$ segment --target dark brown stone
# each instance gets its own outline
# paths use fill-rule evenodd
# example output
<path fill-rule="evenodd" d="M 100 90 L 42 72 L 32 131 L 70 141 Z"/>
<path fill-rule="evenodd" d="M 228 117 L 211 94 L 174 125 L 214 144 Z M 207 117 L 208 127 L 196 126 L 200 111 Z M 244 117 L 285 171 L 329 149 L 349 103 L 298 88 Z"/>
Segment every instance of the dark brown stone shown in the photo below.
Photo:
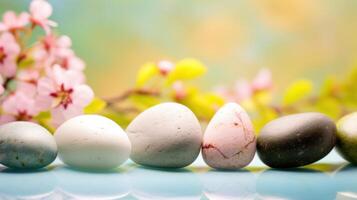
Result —
<path fill-rule="evenodd" d="M 257 151 L 260 158 L 266 165 L 275 168 L 288 168 L 304 166 L 316 162 L 328 154 L 332 150 L 335 145 L 336 139 L 336 127 L 334 122 L 326 116 L 320 113 L 300 113 L 279 118 L 270 122 L 263 127 L 259 135 L 257 142 Z"/>

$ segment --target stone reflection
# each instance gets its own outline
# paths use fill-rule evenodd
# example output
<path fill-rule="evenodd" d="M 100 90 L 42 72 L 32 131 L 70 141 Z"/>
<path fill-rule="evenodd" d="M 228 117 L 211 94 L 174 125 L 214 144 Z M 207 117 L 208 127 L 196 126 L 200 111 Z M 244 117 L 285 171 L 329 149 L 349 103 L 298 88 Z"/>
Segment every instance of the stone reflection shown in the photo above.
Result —
<path fill-rule="evenodd" d="M 157 200 L 166 199 L 170 200 L 211 199 L 217 200 L 250 199 L 287 199 L 291 200 L 298 199 L 355 199 L 357 195 L 357 166 L 343 164 L 333 165 L 329 164 L 313 165 L 308 168 L 299 168 L 286 170 L 268 169 L 262 169 L 252 172 L 246 170 L 230 171 L 219 171 L 206 168 L 196 168 L 192 171 L 188 169 L 156 169 L 133 165 L 107 172 L 80 171 L 64 166 L 33 171 L 23 171 L 0 168 L 0 199 L 91 199 L 153 199 Z"/>
<path fill-rule="evenodd" d="M 54 175 L 54 173 L 49 170 L 44 169 L 38 170 L 14 170 L 6 168 L 0 168 L 0 199 L 47 199 L 55 189 L 56 183 L 56 178 Z"/>
<path fill-rule="evenodd" d="M 340 168 L 332 175 L 332 179 L 334 184 L 334 188 L 335 194 L 336 199 L 357 199 L 357 167 L 350 164 L 349 164 Z"/>
<path fill-rule="evenodd" d="M 329 169 L 337 168 L 337 170 L 324 170 L 322 171 L 303 168 L 291 169 L 287 170 L 267 169 L 258 176 L 257 183 L 257 191 L 261 199 L 335 199 L 340 192 L 357 192 L 357 181 L 356 177 L 357 171 L 357 167 L 338 165 L 339 166 L 326 165 Z"/>
<path fill-rule="evenodd" d="M 122 198 L 128 195 L 131 188 L 127 173 L 126 171 L 112 171 L 102 172 L 84 171 L 80 171 L 70 168 L 63 166 L 64 167 L 59 167 L 54 170 L 54 173 L 57 178 L 58 182 L 57 186 L 60 194 L 60 196 L 69 198 L 70 199 L 117 199 Z"/>
<path fill-rule="evenodd" d="M 131 170 L 128 174 L 133 187 L 130 195 L 136 199 L 153 199 L 157 200 L 166 199 L 170 200 L 171 199 L 180 200 L 201 199 L 202 189 L 202 185 L 199 179 L 197 174 L 187 169 L 157 169 L 149 168 L 138 166 Z"/>
<path fill-rule="evenodd" d="M 255 175 L 249 171 L 245 170 L 233 171 L 223 171 L 211 170 L 207 172 L 200 175 L 200 179 L 203 184 L 204 189 L 203 193 L 208 199 L 221 200 L 254 199 L 256 192 L 256 179 Z"/>

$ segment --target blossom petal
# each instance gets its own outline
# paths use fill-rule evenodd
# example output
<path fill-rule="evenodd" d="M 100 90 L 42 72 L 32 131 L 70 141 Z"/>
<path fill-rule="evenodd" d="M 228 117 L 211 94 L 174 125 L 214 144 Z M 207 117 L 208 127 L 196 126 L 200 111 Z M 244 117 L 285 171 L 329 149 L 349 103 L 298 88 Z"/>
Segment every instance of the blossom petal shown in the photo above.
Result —
<path fill-rule="evenodd" d="M 9 25 L 7 26 L 11 25 L 10 26 L 16 23 L 17 17 L 15 12 L 11 11 L 6 11 L 8 12 L 5 12 L 3 16 L 3 20 L 4 24 Z"/>
<path fill-rule="evenodd" d="M 68 36 L 64 35 L 64 36 L 59 37 L 56 42 L 58 44 L 56 45 L 62 48 L 70 48 L 72 44 L 72 42 L 70 38 Z"/>
<path fill-rule="evenodd" d="M 238 102 L 248 99 L 252 96 L 252 90 L 251 86 L 248 81 L 244 80 L 240 80 L 236 82 L 235 89 L 235 96 Z"/>
<path fill-rule="evenodd" d="M 38 20 L 40 20 L 47 19 L 50 15 L 51 17 L 52 11 L 52 7 L 47 1 L 41 0 L 33 0 L 30 5 L 30 9 L 29 9 L 32 16 L 33 17 Z"/>
<path fill-rule="evenodd" d="M 7 58 L 3 61 L 5 62 L 1 65 L 0 63 L 0 74 L 1 74 L 6 77 L 12 77 L 16 74 L 16 70 L 17 66 L 15 62 L 12 60 Z"/>
<path fill-rule="evenodd" d="M 4 50 L 6 54 L 10 54 L 11 57 L 15 57 L 19 54 L 20 50 L 20 46 L 17 43 L 14 37 L 11 33 L 7 32 L 6 32 L 2 34 L 1 33 L 0 42 L 0 46 L 4 47 Z"/>
<path fill-rule="evenodd" d="M 272 87 L 272 75 L 270 70 L 266 68 L 262 68 L 264 69 L 261 69 L 253 80 L 252 82 L 252 86 L 253 90 L 261 90 L 268 89 Z"/>
<path fill-rule="evenodd" d="M 0 115 L 0 125 L 8 123 L 16 120 L 14 116 L 6 114 L 7 115 Z"/>
<path fill-rule="evenodd" d="M 73 100 L 73 105 L 79 107 L 83 109 L 83 108 L 91 102 L 94 97 L 94 93 L 92 89 L 87 85 L 79 85 L 74 88 L 74 91 L 72 96 Z"/>
<path fill-rule="evenodd" d="M 38 109 L 40 111 L 48 111 L 52 106 L 53 98 L 48 95 L 37 95 L 35 98 L 35 105 Z"/>
<path fill-rule="evenodd" d="M 10 114 L 15 115 L 18 111 L 17 107 L 18 105 L 17 98 L 15 94 L 14 95 L 10 95 L 8 98 L 7 97 L 3 103 L 2 107 L 4 112 L 8 114 Z"/>
<path fill-rule="evenodd" d="M 40 79 L 39 80 L 37 86 L 37 90 L 40 95 L 49 96 L 50 94 L 51 93 L 56 91 L 56 90 L 53 80 L 48 77 L 44 77 Z"/>
<path fill-rule="evenodd" d="M 3 23 L 0 22 L 0 32 L 8 31 L 8 30 L 7 26 Z"/>
<path fill-rule="evenodd" d="M 0 86 L 0 94 L 1 96 L 4 92 L 4 88 L 1 84 Z"/>
<path fill-rule="evenodd" d="M 71 107 L 67 107 L 67 109 L 65 109 L 62 107 L 57 107 L 51 110 L 51 112 L 52 122 L 53 126 L 57 127 L 67 120 L 74 117 L 79 115 L 83 113 L 82 110 L 82 109 L 74 107 L 75 106 L 69 106 Z"/>

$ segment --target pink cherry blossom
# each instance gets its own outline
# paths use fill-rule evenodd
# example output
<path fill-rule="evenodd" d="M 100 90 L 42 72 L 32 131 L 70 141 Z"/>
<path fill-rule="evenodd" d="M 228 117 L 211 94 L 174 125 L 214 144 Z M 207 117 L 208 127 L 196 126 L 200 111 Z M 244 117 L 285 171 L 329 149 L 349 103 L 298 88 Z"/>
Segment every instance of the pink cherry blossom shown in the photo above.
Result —
<path fill-rule="evenodd" d="M 181 81 L 177 81 L 173 84 L 172 88 L 174 92 L 174 98 L 178 101 L 183 100 L 187 95 L 187 93 L 182 82 Z"/>
<path fill-rule="evenodd" d="M 255 91 L 259 91 L 269 89 L 272 87 L 272 75 L 270 70 L 266 68 L 264 68 L 260 70 L 253 80 L 251 84 L 252 89 Z"/>
<path fill-rule="evenodd" d="M 268 90 L 272 88 L 272 78 L 271 73 L 269 69 L 263 68 L 258 73 L 251 82 L 248 81 L 243 79 L 241 80 L 236 81 L 236 82 L 233 89 L 232 89 L 225 87 L 220 87 L 215 90 L 218 94 L 222 95 L 227 101 L 232 101 L 241 102 L 249 99 L 257 92 L 265 90 Z"/>
<path fill-rule="evenodd" d="M 52 13 L 52 7 L 46 0 L 33 0 L 30 5 L 30 13 L 22 13 L 18 15 L 11 11 L 6 12 L 3 16 L 3 21 L 0 22 L 0 124 L 11 121 L 18 120 L 34 120 L 38 116 L 40 112 L 50 112 L 54 125 L 58 125 L 66 119 L 73 117 L 82 113 L 84 107 L 89 104 L 94 95 L 92 90 L 88 85 L 84 84 L 85 77 L 82 71 L 85 67 L 84 63 L 74 52 L 71 48 L 72 44 L 71 39 L 67 36 L 57 36 L 51 33 L 51 27 L 56 26 L 56 23 L 48 19 Z M 27 31 L 32 32 L 35 26 L 41 26 L 45 31 L 45 36 L 34 43 L 28 45 L 25 36 Z M 10 87 L 4 88 L 4 82 L 9 80 Z M 31 29 L 25 29 L 29 22 L 32 26 Z M 20 49 L 20 43 L 24 45 L 23 50 Z M 25 60 L 35 62 L 21 62 Z M 20 63 L 22 67 L 17 67 Z"/>
<path fill-rule="evenodd" d="M 29 121 L 40 112 L 36 105 L 37 105 L 36 101 L 33 95 L 35 94 L 36 88 L 32 87 L 34 88 L 27 87 L 26 90 L 18 90 L 14 93 L 8 96 L 3 103 L 2 109 L 3 108 L 4 115 L 1 116 L 0 123 L 1 123 L 18 120 L 19 121 Z"/>
<path fill-rule="evenodd" d="M 236 99 L 235 95 L 230 88 L 229 88 L 225 86 L 216 86 L 213 90 L 213 91 L 221 96 L 228 102 L 232 102 L 236 101 Z"/>
<path fill-rule="evenodd" d="M 172 62 L 165 60 L 161 60 L 163 61 L 159 61 L 157 65 L 161 74 L 164 75 L 166 75 L 172 71 L 174 67 L 174 64 Z"/>
<path fill-rule="evenodd" d="M 46 77 L 41 78 L 38 82 L 38 90 L 39 96 L 38 100 L 42 105 L 46 109 L 51 109 L 53 124 L 58 125 L 67 119 L 75 116 L 81 114 L 84 107 L 89 104 L 92 99 L 94 95 L 92 89 L 87 85 L 83 84 L 83 79 L 81 73 L 77 71 L 71 70 L 65 70 L 58 65 L 53 67 L 52 73 L 51 73 Z"/>
<path fill-rule="evenodd" d="M 18 56 L 20 52 L 20 48 L 12 34 L 6 32 L 0 35 L 0 74 L 1 74 L 6 77 L 11 77 L 15 75 L 16 71 L 16 66 L 17 66 L 16 62 L 17 56 Z"/>
<path fill-rule="evenodd" d="M 30 84 L 37 85 L 37 82 L 40 77 L 40 72 L 38 70 L 30 69 L 24 69 L 20 71 L 19 71 L 17 75 L 17 79 L 21 82 L 19 83 L 26 83 Z"/>
<path fill-rule="evenodd" d="M 3 22 L 0 22 L 0 31 L 9 31 L 11 32 L 19 29 L 23 29 L 29 22 L 29 14 L 24 12 L 17 16 L 15 12 L 11 11 L 7 11 L 3 16 Z"/>
<path fill-rule="evenodd" d="M 46 34 L 50 34 L 51 32 L 51 28 L 49 27 L 53 27 L 57 26 L 57 23 L 48 19 L 51 16 L 52 12 L 52 7 L 47 1 L 43 0 L 33 0 L 30 5 L 30 21 L 34 24 L 32 25 L 37 25 L 41 27 L 45 30 Z"/>
<path fill-rule="evenodd" d="M 40 46 L 34 50 L 34 59 L 36 60 L 39 67 L 48 67 L 54 65 L 52 64 L 57 64 L 61 66 L 61 67 L 65 69 L 82 71 L 85 67 L 84 63 L 81 59 L 77 57 L 71 48 L 71 39 L 67 36 L 56 37 L 55 35 L 51 34 L 45 37 L 42 42 Z"/>
<path fill-rule="evenodd" d="M 234 90 L 235 96 L 237 102 L 241 102 L 248 99 L 253 95 L 253 91 L 251 85 L 248 81 L 244 80 L 238 80 L 235 84 Z"/>
<path fill-rule="evenodd" d="M 223 97 L 224 97 L 227 102 L 240 102 L 244 101 L 248 99 L 253 95 L 253 91 L 250 84 L 247 80 L 237 80 L 233 88 L 231 88 L 224 86 L 216 87 L 214 90 L 215 92 Z"/>

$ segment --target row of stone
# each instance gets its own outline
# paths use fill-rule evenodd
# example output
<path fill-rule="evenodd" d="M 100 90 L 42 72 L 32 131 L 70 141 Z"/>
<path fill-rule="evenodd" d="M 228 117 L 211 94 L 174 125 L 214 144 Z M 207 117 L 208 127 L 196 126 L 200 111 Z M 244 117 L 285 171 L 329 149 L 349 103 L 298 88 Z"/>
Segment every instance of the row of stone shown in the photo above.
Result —
<path fill-rule="evenodd" d="M 200 123 L 191 110 L 181 104 L 173 103 L 163 103 L 148 109 L 136 117 L 130 124 L 125 132 L 116 123 L 109 119 L 98 115 L 84 115 L 73 118 L 62 124 L 55 132 L 53 137 L 45 128 L 30 122 L 13 122 L 0 126 L 0 163 L 10 168 L 42 168 L 53 162 L 57 156 L 66 164 L 76 168 L 96 170 L 103 170 L 117 167 L 126 161 L 129 157 L 138 164 L 152 167 L 173 168 L 178 168 L 187 166 L 194 162 L 201 150 L 204 160 L 209 166 L 217 169 L 230 170 L 243 168 L 251 162 L 257 150 L 260 159 L 270 167 L 279 168 L 286 168 L 303 166 L 317 161 L 325 156 L 336 146 L 341 155 L 353 164 L 357 164 L 357 113 L 351 114 L 340 120 L 336 126 L 334 122 L 326 116 L 320 113 L 304 113 L 285 116 L 272 121 L 264 126 L 256 139 L 251 121 L 247 113 L 238 104 L 229 103 L 219 109 L 207 126 L 204 134 L 202 134 Z"/>

